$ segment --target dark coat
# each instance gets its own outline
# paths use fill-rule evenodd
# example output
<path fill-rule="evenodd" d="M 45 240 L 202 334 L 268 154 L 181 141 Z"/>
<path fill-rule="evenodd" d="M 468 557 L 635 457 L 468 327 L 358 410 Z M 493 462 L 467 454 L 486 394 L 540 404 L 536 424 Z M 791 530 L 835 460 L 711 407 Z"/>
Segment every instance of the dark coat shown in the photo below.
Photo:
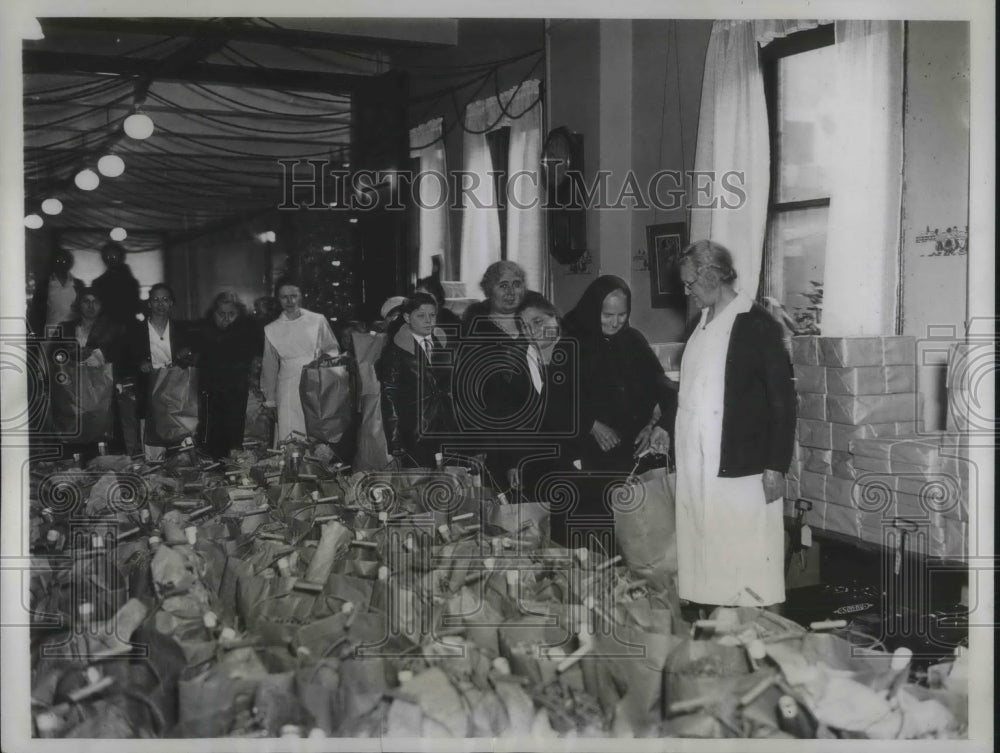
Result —
<path fill-rule="evenodd" d="M 116 380 L 119 376 L 124 348 L 124 338 L 121 328 L 116 325 L 104 316 L 100 316 L 93 324 L 84 347 L 91 350 L 100 349 L 106 361 L 113 364 Z M 74 319 L 59 323 L 62 338 L 74 338 L 79 319 Z M 85 358 L 87 354 L 80 354 Z"/>
<path fill-rule="evenodd" d="M 116 267 L 110 268 L 92 282 L 92 287 L 102 303 L 102 312 L 113 321 L 125 327 L 131 327 L 136 321 L 136 315 L 141 311 L 140 286 L 127 264 L 123 263 Z"/>
<path fill-rule="evenodd" d="M 450 432 L 453 426 L 450 386 L 451 369 L 445 366 L 450 360 L 448 340 L 441 330 L 435 329 L 433 337 L 436 342 L 434 364 L 429 363 L 423 351 L 417 352 L 418 348 L 409 326 L 404 324 L 385 347 L 378 363 L 378 374 L 381 381 L 381 405 L 383 425 L 388 449 L 392 453 L 406 451 L 422 464 L 433 462 L 434 444 L 440 442 L 442 437 L 429 436 Z"/>
<path fill-rule="evenodd" d="M 460 430 L 488 439 L 490 443 L 504 443 L 509 437 L 508 429 L 516 428 L 522 407 L 515 397 L 516 389 L 512 388 L 512 381 L 524 370 L 524 351 L 528 341 L 521 335 L 513 339 L 489 317 L 489 303 L 484 301 L 471 304 L 463 314 L 461 341 L 457 352 L 453 388 L 458 425 Z"/>
<path fill-rule="evenodd" d="M 247 317 L 241 317 L 224 329 L 220 329 L 210 318 L 202 322 L 198 335 L 198 347 L 201 391 L 218 393 L 234 390 L 246 395 L 249 385 L 251 362 L 263 353 L 263 330 Z"/>
<path fill-rule="evenodd" d="M 726 363 L 720 477 L 737 477 L 760 474 L 766 469 L 786 473 L 790 465 L 795 442 L 796 402 L 792 368 L 787 351 L 784 347 L 781 327 L 763 307 L 755 303 L 750 311 L 737 315 L 731 334 Z"/>
<path fill-rule="evenodd" d="M 148 375 L 140 371 L 140 366 L 151 359 L 147 322 L 135 322 L 127 331 L 122 359 L 122 369 L 123 375 L 132 377 L 135 381 L 137 411 L 139 416 L 145 417 L 147 407 L 146 403 L 149 390 L 149 382 Z M 182 348 L 188 348 L 196 355 L 200 348 L 200 338 L 198 328 L 190 323 L 176 320 L 170 320 L 170 342 L 172 355 L 175 359 Z"/>
<path fill-rule="evenodd" d="M 517 467 L 524 461 L 521 481 L 527 498 L 535 502 L 546 485 L 543 480 L 545 475 L 554 472 L 571 472 L 573 461 L 581 458 L 579 405 L 580 399 L 577 374 L 578 361 L 575 344 L 562 338 L 553 348 L 549 365 L 542 365 L 542 391 L 538 393 L 532 384 L 526 351 L 522 349 L 523 368 L 515 372 L 509 382 L 508 403 L 521 407 L 517 414 L 519 421 L 511 426 L 510 433 L 514 446 L 503 452 L 503 464 L 507 469 Z M 548 456 L 529 460 L 532 454 Z"/>
<path fill-rule="evenodd" d="M 661 417 L 657 423 L 672 435 L 677 403 L 677 393 L 669 384 L 661 364 L 642 333 L 627 324 L 611 337 L 601 332 L 601 310 L 605 297 L 614 290 L 625 292 L 627 312 L 631 307 L 631 293 L 626 283 L 618 277 L 607 275 L 598 278 L 587 289 L 577 305 L 565 320 L 568 335 L 576 339 L 581 361 L 581 438 L 586 470 L 629 470 L 633 464 L 634 442 L 640 431 L 647 425 L 656 405 L 660 405 Z M 609 452 L 603 452 L 589 431 L 596 420 L 615 430 L 621 443 Z"/>

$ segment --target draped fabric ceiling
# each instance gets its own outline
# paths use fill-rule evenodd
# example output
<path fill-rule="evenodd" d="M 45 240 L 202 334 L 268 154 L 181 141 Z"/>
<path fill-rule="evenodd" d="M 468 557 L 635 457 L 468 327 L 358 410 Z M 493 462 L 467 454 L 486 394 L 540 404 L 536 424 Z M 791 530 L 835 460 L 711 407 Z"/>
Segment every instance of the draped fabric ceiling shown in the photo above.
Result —
<path fill-rule="evenodd" d="M 24 42 L 25 213 L 38 212 L 42 200 L 56 196 L 65 207 L 59 216 L 43 216 L 47 224 L 64 235 L 92 235 L 104 242 L 111 227 L 123 226 L 130 235 L 125 244 L 130 250 L 165 245 L 275 209 L 281 200 L 282 159 L 326 159 L 335 164 L 349 161 L 352 91 L 391 67 L 393 51 L 454 45 L 458 30 L 454 20 L 334 19 L 183 19 L 41 18 L 45 39 Z M 98 158 L 111 152 L 123 158 L 126 172 L 117 178 L 102 177 L 97 190 L 81 191 L 72 179 L 84 166 L 96 171 Z M 154 134 L 143 141 L 126 136 L 121 125 L 137 104 L 155 122 Z"/>

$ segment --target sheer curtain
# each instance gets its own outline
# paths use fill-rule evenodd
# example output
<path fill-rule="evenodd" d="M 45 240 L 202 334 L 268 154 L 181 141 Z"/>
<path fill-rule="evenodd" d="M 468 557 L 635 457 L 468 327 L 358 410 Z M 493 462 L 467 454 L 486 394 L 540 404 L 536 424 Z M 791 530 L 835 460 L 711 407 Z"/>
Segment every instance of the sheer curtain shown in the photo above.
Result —
<path fill-rule="evenodd" d="M 471 103 L 465 108 L 464 169 L 469 175 L 464 176 L 462 233 L 460 259 L 460 276 L 470 296 L 474 296 L 483 273 L 488 265 L 501 258 L 500 226 L 491 171 L 507 169 L 508 193 L 513 200 L 507 203 L 507 258 L 516 261 L 525 268 L 528 286 L 537 287 L 545 283 L 545 263 L 542 232 L 542 216 L 540 204 L 541 112 L 538 80 L 527 80 L 495 97 Z M 485 133 L 506 126 L 511 128 L 508 164 L 496 166 L 492 162 Z"/>
<path fill-rule="evenodd" d="M 835 24 L 839 109 L 843 116 L 837 123 L 837 158 L 834 162 L 825 265 L 823 313 L 823 334 L 830 336 L 856 336 L 894 333 L 899 281 L 899 226 L 901 209 L 902 131 L 903 23 L 898 21 L 843 21 Z"/>
<path fill-rule="evenodd" d="M 448 179 L 444 141 L 442 137 L 443 118 L 437 118 L 409 130 L 411 157 L 419 160 L 419 175 L 416 187 L 420 205 L 418 277 L 426 277 L 432 273 L 432 256 L 439 254 L 446 260 L 449 246 L 449 220 Z"/>
<path fill-rule="evenodd" d="M 460 278 L 465 284 L 468 297 L 477 297 L 478 285 L 488 265 L 499 258 L 501 249 L 499 221 L 494 194 L 494 185 L 490 172 L 494 169 L 486 137 L 486 133 L 497 119 L 499 109 L 494 98 L 490 108 L 491 100 L 482 100 L 468 104 L 465 112 L 464 153 L 464 172 L 459 189 L 462 193 L 462 232 L 460 254 Z"/>
<path fill-rule="evenodd" d="M 770 177 L 770 158 L 768 120 L 754 26 L 752 21 L 716 21 L 712 28 L 706 59 L 694 170 L 712 175 L 713 197 L 721 204 L 716 208 L 691 208 L 690 237 L 692 241 L 708 238 L 725 246 L 733 253 L 738 278 L 736 287 L 753 299 L 757 293 L 766 223 Z M 733 195 L 720 194 L 722 175 L 734 171 L 743 174 L 742 188 L 746 199 L 739 207 L 727 208 L 722 202 L 735 203 Z M 692 198 L 698 195 L 696 185 Z"/>

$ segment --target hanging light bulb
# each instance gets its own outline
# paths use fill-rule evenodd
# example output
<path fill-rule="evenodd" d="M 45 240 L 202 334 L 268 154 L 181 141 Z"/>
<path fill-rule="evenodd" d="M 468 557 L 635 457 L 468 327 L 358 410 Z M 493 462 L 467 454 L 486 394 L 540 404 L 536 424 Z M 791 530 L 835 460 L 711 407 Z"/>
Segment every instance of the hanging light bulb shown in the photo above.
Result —
<path fill-rule="evenodd" d="M 91 191 L 97 188 L 100 182 L 99 176 L 92 169 L 86 168 L 75 175 L 74 182 L 78 188 L 85 191 Z"/>
<path fill-rule="evenodd" d="M 127 237 L 127 232 L 124 228 L 120 227 L 115 227 L 111 229 L 109 235 L 112 240 L 118 242 L 124 241 Z"/>
<path fill-rule="evenodd" d="M 125 133 L 131 138 L 138 140 L 143 140 L 151 136 L 154 130 L 154 123 L 148 115 L 137 111 L 130 115 L 126 118 L 123 125 Z"/>
<path fill-rule="evenodd" d="M 41 228 L 44 223 L 43 218 L 39 215 L 35 213 L 32 213 L 25 216 L 24 223 L 27 228 L 34 230 Z"/>
<path fill-rule="evenodd" d="M 47 198 L 41 204 L 41 208 L 44 213 L 50 215 L 57 215 L 61 213 L 63 209 L 63 204 L 58 198 Z"/>
<path fill-rule="evenodd" d="M 101 174 L 107 177 L 112 178 L 122 175 L 125 169 L 125 164 L 123 160 L 120 156 L 113 154 L 108 154 L 100 158 L 97 164 L 98 170 Z"/>

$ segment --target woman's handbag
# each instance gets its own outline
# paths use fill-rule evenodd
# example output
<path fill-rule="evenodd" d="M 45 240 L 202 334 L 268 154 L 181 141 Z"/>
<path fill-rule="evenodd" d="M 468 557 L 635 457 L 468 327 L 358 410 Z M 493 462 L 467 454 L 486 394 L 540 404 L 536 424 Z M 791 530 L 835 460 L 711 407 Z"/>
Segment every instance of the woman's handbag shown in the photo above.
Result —
<path fill-rule="evenodd" d="M 323 356 L 302 368 L 299 390 L 307 434 L 310 438 L 330 443 L 338 443 L 353 424 L 355 408 L 355 382 L 353 360 L 348 356 L 342 355 L 335 357 Z"/>
<path fill-rule="evenodd" d="M 193 367 L 186 368 L 171 366 L 154 370 L 149 379 L 150 389 L 145 429 L 145 441 L 148 445 L 164 447 L 177 445 L 186 438 L 194 436 L 198 425 L 199 394 L 197 372 Z"/>

